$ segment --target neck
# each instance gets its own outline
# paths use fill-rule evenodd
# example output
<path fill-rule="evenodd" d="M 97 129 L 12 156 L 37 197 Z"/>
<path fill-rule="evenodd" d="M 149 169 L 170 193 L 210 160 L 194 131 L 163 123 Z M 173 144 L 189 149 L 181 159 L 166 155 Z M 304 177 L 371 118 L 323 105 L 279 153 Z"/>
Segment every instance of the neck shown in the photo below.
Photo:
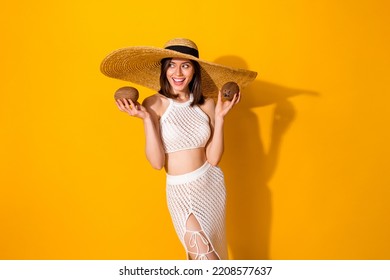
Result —
<path fill-rule="evenodd" d="M 175 92 L 175 98 L 177 101 L 184 102 L 190 99 L 190 92 Z"/>

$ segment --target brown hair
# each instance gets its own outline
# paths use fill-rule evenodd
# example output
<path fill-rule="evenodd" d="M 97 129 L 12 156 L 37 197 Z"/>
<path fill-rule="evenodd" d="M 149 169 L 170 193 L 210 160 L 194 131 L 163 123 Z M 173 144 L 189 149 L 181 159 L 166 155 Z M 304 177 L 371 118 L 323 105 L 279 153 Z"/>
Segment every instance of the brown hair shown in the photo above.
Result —
<path fill-rule="evenodd" d="M 190 106 L 196 105 L 200 105 L 204 103 L 205 99 L 202 92 L 201 83 L 201 69 L 200 64 L 196 61 L 190 60 L 194 68 L 194 75 L 189 85 L 190 92 L 193 94 L 193 101 Z M 175 97 L 175 95 L 173 94 L 171 86 L 166 76 L 167 71 L 172 58 L 165 58 L 161 60 L 160 88 L 159 93 L 169 98 Z"/>

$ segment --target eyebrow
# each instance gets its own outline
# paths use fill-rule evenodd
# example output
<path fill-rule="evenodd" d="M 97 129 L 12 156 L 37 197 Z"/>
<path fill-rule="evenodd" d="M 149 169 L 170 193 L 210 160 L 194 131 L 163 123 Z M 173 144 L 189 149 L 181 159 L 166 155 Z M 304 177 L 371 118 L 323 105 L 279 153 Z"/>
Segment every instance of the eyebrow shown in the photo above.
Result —
<path fill-rule="evenodd" d="M 177 65 L 188 65 L 193 66 L 193 64 L 189 61 L 187 61 L 176 63 L 172 61 L 171 60 L 170 65 L 174 64 L 173 65 L 179 64 Z"/>

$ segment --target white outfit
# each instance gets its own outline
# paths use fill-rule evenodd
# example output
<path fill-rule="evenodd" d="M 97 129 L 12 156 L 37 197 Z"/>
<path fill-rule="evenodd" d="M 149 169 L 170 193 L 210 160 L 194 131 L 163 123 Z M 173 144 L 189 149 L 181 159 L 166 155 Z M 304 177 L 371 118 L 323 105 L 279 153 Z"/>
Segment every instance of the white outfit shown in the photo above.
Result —
<path fill-rule="evenodd" d="M 180 103 L 175 102 L 171 99 L 168 99 L 170 103 L 168 107 L 160 119 L 161 134 L 164 146 L 165 152 L 170 153 L 183 150 L 205 147 L 210 137 L 211 132 L 209 122 L 209 117 L 202 110 L 199 106 L 190 106 L 194 96 L 191 93 L 190 98 L 187 102 Z"/>
<path fill-rule="evenodd" d="M 207 259 L 207 255 L 212 252 L 215 252 L 219 259 L 228 259 L 225 236 L 225 218 L 226 192 L 223 173 L 219 167 L 213 166 L 206 161 L 203 166 L 194 171 L 181 175 L 171 175 L 167 174 L 167 183 L 166 187 L 168 208 L 176 231 L 180 240 L 187 251 L 187 258 L 191 252 L 195 256 L 195 259 Z M 211 134 L 209 119 L 199 106 L 190 106 L 193 97 L 191 93 L 190 100 L 184 103 L 178 103 L 170 99 L 170 105 L 160 119 L 160 124 L 162 139 L 166 153 L 171 153 L 177 151 L 201 147 L 205 147 Z M 190 231 L 186 227 L 187 220 L 192 213 L 201 226 L 201 231 Z M 200 252 L 197 240 L 202 240 L 203 245 L 207 245 L 209 251 L 205 252 Z M 189 248 L 185 245 L 184 237 L 186 233 L 190 235 Z M 204 233 L 206 240 L 200 232 Z"/>

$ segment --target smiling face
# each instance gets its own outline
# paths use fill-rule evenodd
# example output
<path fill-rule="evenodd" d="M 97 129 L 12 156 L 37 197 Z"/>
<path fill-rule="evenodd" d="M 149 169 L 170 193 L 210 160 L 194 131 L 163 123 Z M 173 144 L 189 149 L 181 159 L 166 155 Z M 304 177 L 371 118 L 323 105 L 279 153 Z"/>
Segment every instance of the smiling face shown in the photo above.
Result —
<path fill-rule="evenodd" d="M 193 65 L 191 61 L 186 59 L 173 58 L 170 62 L 168 67 L 166 71 L 166 77 L 168 81 L 171 86 L 173 91 L 175 94 L 184 93 L 190 93 L 189 85 L 192 80 L 195 71 Z"/>

